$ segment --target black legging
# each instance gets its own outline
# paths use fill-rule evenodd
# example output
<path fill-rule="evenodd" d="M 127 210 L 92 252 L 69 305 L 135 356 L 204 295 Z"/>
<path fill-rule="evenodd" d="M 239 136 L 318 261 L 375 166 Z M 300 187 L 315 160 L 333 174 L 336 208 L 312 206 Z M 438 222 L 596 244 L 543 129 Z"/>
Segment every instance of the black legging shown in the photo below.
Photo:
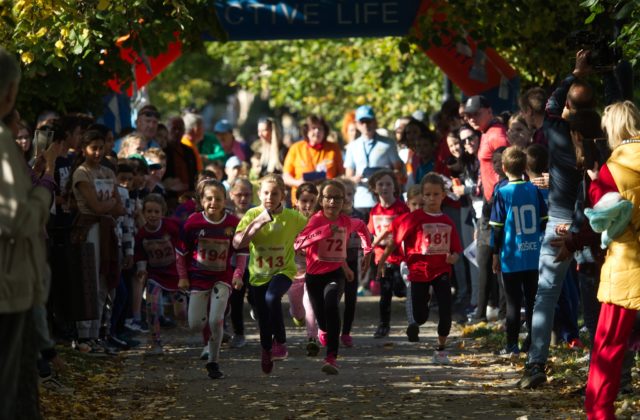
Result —
<path fill-rule="evenodd" d="M 520 330 L 520 315 L 522 299 L 524 294 L 526 321 L 529 334 L 531 330 L 532 316 L 538 282 L 538 270 L 530 270 L 510 273 L 502 273 L 504 290 L 506 299 L 506 322 L 507 346 L 511 347 L 518 344 L 518 338 Z"/>
<path fill-rule="evenodd" d="M 230 302 L 231 312 L 230 316 L 233 329 L 235 335 L 244 335 L 244 299 L 247 288 L 247 285 L 249 281 L 249 271 L 246 269 L 243 276 L 243 286 L 240 290 L 233 289 L 230 298 Z"/>
<path fill-rule="evenodd" d="M 430 302 L 431 296 L 428 287 L 433 286 L 438 305 L 439 320 L 437 330 L 439 336 L 446 337 L 449 335 L 452 322 L 452 317 L 451 312 L 452 308 L 451 282 L 448 274 L 444 274 L 429 282 L 411 282 L 411 296 L 413 308 L 413 314 L 415 322 L 420 325 L 424 324 L 428 319 L 430 308 Z"/>
<path fill-rule="evenodd" d="M 345 281 L 344 290 L 344 319 L 342 329 L 342 335 L 348 335 L 350 333 L 355 316 L 355 312 L 357 300 L 358 278 L 359 270 L 357 256 L 356 259 L 348 259 L 347 261 L 349 268 L 354 272 L 354 280 L 350 282 Z"/>
<path fill-rule="evenodd" d="M 380 315 L 380 325 L 386 326 L 390 326 L 391 310 L 391 303 L 394 292 L 398 297 L 400 290 L 405 288 L 402 278 L 399 265 L 393 264 L 386 264 L 385 275 L 384 277 L 380 278 L 380 299 L 379 303 Z"/>
<path fill-rule="evenodd" d="M 307 273 L 305 279 L 308 294 L 315 314 L 319 329 L 327 333 L 327 355 L 333 354 L 336 357 L 338 353 L 340 326 L 339 301 L 344 288 L 345 279 L 343 269 L 339 269 L 326 273 L 316 275 Z"/>
<path fill-rule="evenodd" d="M 253 295 L 254 305 L 258 312 L 258 319 L 260 338 L 262 349 L 270 351 L 272 348 L 272 340 L 275 339 L 279 344 L 286 343 L 286 334 L 281 303 L 282 296 L 287 292 L 293 282 L 285 274 L 277 274 L 267 283 L 260 286 L 251 286 L 250 290 Z"/>

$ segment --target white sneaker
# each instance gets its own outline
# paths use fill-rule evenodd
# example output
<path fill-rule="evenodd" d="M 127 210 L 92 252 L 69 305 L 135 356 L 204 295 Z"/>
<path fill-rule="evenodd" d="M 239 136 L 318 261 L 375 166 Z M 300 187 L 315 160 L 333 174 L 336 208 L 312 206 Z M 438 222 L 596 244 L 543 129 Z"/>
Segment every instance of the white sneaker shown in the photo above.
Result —
<path fill-rule="evenodd" d="M 48 376 L 43 378 L 39 378 L 39 382 L 40 386 L 48 390 L 59 394 L 70 395 L 74 393 L 74 389 L 64 385 L 56 379 L 52 374 Z"/>
<path fill-rule="evenodd" d="M 203 349 L 200 355 L 200 360 L 208 360 L 209 352 L 209 348 L 208 344 L 206 344 Z"/>
<path fill-rule="evenodd" d="M 450 364 L 450 361 L 448 357 L 448 352 L 444 350 L 440 351 L 436 350 L 433 355 L 433 363 L 438 364 Z"/>
<path fill-rule="evenodd" d="M 499 312 L 499 308 L 497 307 L 487 306 L 486 315 L 488 321 L 496 321 L 498 320 Z"/>

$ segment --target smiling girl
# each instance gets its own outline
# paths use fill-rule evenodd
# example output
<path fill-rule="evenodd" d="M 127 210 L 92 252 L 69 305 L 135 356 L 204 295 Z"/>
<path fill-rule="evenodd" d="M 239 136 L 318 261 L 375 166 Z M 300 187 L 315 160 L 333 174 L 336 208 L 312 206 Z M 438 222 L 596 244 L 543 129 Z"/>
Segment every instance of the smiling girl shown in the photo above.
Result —
<path fill-rule="evenodd" d="M 353 232 L 358 232 L 361 240 L 365 256 L 362 262 L 362 267 L 368 267 L 370 262 L 371 242 L 363 221 L 341 214 L 345 198 L 345 186 L 337 180 L 328 180 L 320 188 L 320 210 L 311 217 L 307 226 L 298 236 L 295 245 L 296 250 L 306 250 L 307 269 L 305 282 L 320 330 L 326 332 L 327 354 L 321 371 L 329 374 L 338 374 L 337 358 L 339 343 L 340 325 L 339 302 L 344 289 L 345 279 L 350 282 L 354 281 L 353 272 L 346 267 L 347 248 L 349 236 Z"/>
<path fill-rule="evenodd" d="M 262 351 L 261 358 L 261 366 L 264 373 L 268 374 L 273 370 L 273 361 L 284 360 L 288 355 L 281 301 L 282 297 L 288 290 L 296 273 L 293 244 L 296 236 L 304 227 L 307 221 L 305 217 L 295 210 L 284 208 L 285 185 L 281 175 L 269 174 L 261 179 L 259 195 L 262 205 L 248 210 L 238 225 L 233 243 L 236 248 L 244 248 L 249 246 L 251 258 L 249 267 L 250 273 L 250 288 L 257 311 Z"/>
<path fill-rule="evenodd" d="M 202 211 L 194 213 L 188 218 L 183 227 L 179 244 L 177 248 L 177 266 L 179 277 L 178 287 L 183 290 L 190 289 L 190 300 L 188 312 L 189 327 L 201 332 L 207 319 L 211 334 L 208 341 L 208 362 L 206 366 L 209 378 L 216 379 L 225 376 L 219 369 L 218 360 L 223 334 L 223 326 L 224 314 L 232 288 L 239 289 L 244 285 L 242 280 L 247 258 L 246 250 L 239 247 L 235 249 L 232 245 L 233 236 L 239 219 L 225 211 L 226 193 L 224 186 L 218 180 L 206 179 L 198 184 L 196 190 Z M 231 266 L 231 257 L 236 254 L 236 269 Z"/>

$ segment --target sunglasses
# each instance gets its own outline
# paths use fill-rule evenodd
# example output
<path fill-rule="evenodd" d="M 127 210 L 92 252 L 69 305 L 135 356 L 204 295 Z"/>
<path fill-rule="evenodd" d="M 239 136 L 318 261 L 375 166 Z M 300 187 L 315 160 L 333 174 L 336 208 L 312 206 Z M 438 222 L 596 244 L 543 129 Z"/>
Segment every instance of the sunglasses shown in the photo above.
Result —
<path fill-rule="evenodd" d="M 141 116 L 153 118 L 160 119 L 160 115 L 158 112 L 152 111 L 145 111 L 140 114 Z"/>
<path fill-rule="evenodd" d="M 477 135 L 474 134 L 464 138 L 461 138 L 461 142 L 466 143 L 470 143 L 474 141 L 478 138 Z"/>

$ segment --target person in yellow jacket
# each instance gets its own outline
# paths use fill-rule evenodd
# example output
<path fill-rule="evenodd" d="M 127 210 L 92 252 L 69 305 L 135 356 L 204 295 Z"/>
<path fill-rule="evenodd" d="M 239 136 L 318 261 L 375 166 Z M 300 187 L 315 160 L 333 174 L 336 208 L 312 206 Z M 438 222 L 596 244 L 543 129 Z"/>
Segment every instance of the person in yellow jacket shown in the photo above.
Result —
<path fill-rule="evenodd" d="M 594 230 L 603 233 L 604 244 L 608 246 L 606 258 L 601 271 L 598 299 L 602 304 L 591 356 L 591 362 L 586 392 L 585 406 L 588 419 L 615 419 L 614 402 L 618 393 L 622 363 L 640 305 L 640 118 L 640 112 L 631 101 L 613 103 L 606 108 L 602 120 L 602 125 L 607 134 L 612 153 L 591 184 L 589 192 L 594 208 L 586 213 Z M 599 217 L 607 213 L 616 213 L 616 217 Z M 629 220 L 621 224 L 619 220 Z"/>

